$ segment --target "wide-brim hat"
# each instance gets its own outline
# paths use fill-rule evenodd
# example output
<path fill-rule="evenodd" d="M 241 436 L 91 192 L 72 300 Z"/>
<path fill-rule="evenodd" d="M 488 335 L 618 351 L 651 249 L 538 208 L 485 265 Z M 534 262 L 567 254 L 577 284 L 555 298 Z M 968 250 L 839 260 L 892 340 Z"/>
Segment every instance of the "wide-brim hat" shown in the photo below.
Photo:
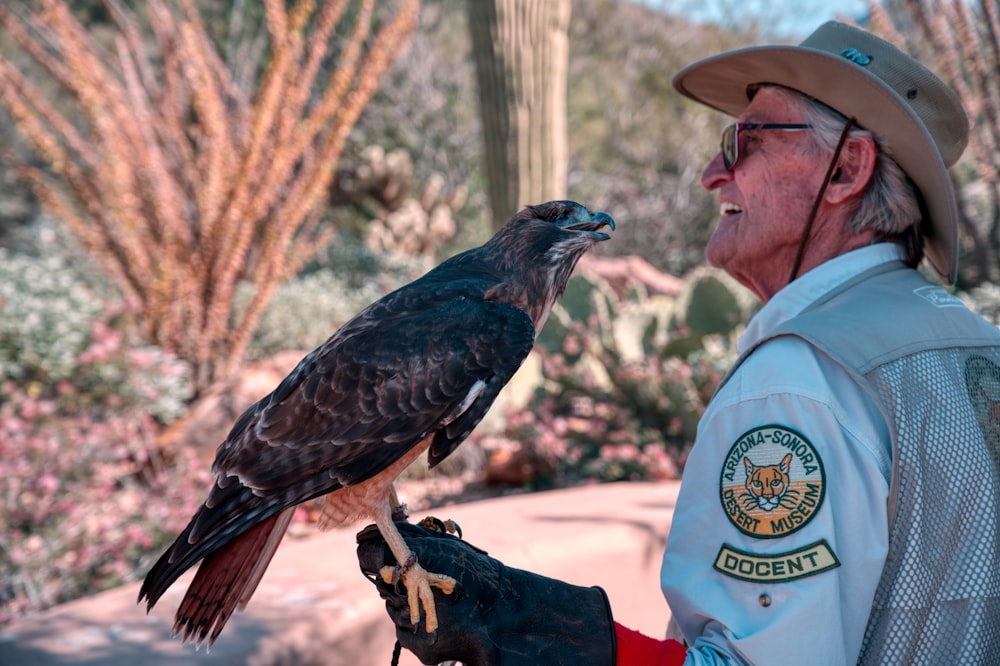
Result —
<path fill-rule="evenodd" d="M 754 84 L 772 83 L 795 89 L 826 104 L 875 134 L 881 148 L 889 154 L 917 186 L 927 208 L 921 229 L 925 242 L 925 254 L 935 269 L 950 285 L 957 275 L 958 213 L 955 195 L 947 169 L 957 161 L 968 143 L 969 123 L 956 92 L 916 60 L 889 43 L 865 31 L 833 20 L 822 25 L 799 45 L 772 45 L 743 48 L 700 60 L 680 70 L 671 81 L 676 90 L 687 97 L 735 117 L 748 106 Z"/>

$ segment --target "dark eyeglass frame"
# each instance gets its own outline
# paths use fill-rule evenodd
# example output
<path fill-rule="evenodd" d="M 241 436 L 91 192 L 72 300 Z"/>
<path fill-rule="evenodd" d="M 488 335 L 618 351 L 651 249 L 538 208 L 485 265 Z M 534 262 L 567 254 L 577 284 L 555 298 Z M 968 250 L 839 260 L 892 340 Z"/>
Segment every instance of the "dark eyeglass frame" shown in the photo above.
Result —
<path fill-rule="evenodd" d="M 735 123 L 723 128 L 720 144 L 723 163 L 727 171 L 733 171 L 741 158 L 740 147 L 740 132 L 745 130 L 750 131 L 763 130 L 798 131 L 812 129 L 814 125 L 808 124 L 760 123 Z"/>

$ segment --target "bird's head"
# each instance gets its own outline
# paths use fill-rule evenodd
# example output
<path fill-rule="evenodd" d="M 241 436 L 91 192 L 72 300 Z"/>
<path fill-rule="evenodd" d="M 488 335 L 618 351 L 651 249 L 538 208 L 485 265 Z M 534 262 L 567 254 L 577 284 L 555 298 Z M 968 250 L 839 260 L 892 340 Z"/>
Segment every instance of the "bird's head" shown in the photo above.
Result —
<path fill-rule="evenodd" d="M 525 260 L 533 262 L 541 261 L 546 264 L 563 264 L 568 262 L 570 272 L 581 255 L 595 244 L 611 237 L 601 229 L 615 229 L 615 221 L 605 212 L 592 212 L 579 203 L 567 200 L 558 200 L 526 207 L 516 214 L 501 228 L 490 242 L 502 248 L 509 254 L 515 254 Z"/>
<path fill-rule="evenodd" d="M 558 200 L 526 207 L 512 217 L 484 247 L 509 277 L 497 291 L 506 293 L 504 300 L 521 305 L 530 312 L 539 330 L 547 317 L 552 304 L 562 294 L 579 258 L 597 243 L 611 238 L 603 229 L 615 230 L 615 221 L 605 212 L 593 212 L 575 201 Z"/>

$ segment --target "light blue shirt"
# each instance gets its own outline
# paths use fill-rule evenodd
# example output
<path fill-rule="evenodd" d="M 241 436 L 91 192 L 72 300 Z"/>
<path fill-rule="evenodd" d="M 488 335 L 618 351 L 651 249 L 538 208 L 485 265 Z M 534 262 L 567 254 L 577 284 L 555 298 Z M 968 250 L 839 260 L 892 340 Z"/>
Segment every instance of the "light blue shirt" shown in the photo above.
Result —
<path fill-rule="evenodd" d="M 675 619 L 690 645 L 686 665 L 723 664 L 800 664 L 841 666 L 856 662 L 888 546 L 887 502 L 891 472 L 891 442 L 888 429 L 876 406 L 844 369 L 798 337 L 786 336 L 767 341 L 746 358 L 712 400 L 700 422 L 696 441 L 686 464 L 661 571 L 661 586 Z M 778 327 L 851 278 L 875 266 L 902 259 L 900 247 L 885 242 L 850 252 L 815 268 L 778 292 L 751 320 L 738 345 L 742 352 L 771 335 Z"/>

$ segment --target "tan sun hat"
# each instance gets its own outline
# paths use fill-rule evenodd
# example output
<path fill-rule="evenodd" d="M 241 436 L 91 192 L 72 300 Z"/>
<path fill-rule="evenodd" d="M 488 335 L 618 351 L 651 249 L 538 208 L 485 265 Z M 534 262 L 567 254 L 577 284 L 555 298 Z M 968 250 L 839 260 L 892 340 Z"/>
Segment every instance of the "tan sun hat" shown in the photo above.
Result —
<path fill-rule="evenodd" d="M 956 280 L 958 214 L 955 196 L 947 171 L 960 157 L 968 141 L 968 121 L 956 92 L 914 59 L 891 44 L 867 32 L 833 20 L 822 25 L 799 45 L 774 45 L 743 48 L 700 60 L 678 71 L 671 83 L 684 96 L 736 117 L 749 104 L 748 86 L 769 82 L 795 89 L 826 104 L 874 133 L 882 148 L 893 158 L 920 189 L 930 218 L 920 227 L 925 239 L 925 253 L 935 270 L 950 284 Z"/>

